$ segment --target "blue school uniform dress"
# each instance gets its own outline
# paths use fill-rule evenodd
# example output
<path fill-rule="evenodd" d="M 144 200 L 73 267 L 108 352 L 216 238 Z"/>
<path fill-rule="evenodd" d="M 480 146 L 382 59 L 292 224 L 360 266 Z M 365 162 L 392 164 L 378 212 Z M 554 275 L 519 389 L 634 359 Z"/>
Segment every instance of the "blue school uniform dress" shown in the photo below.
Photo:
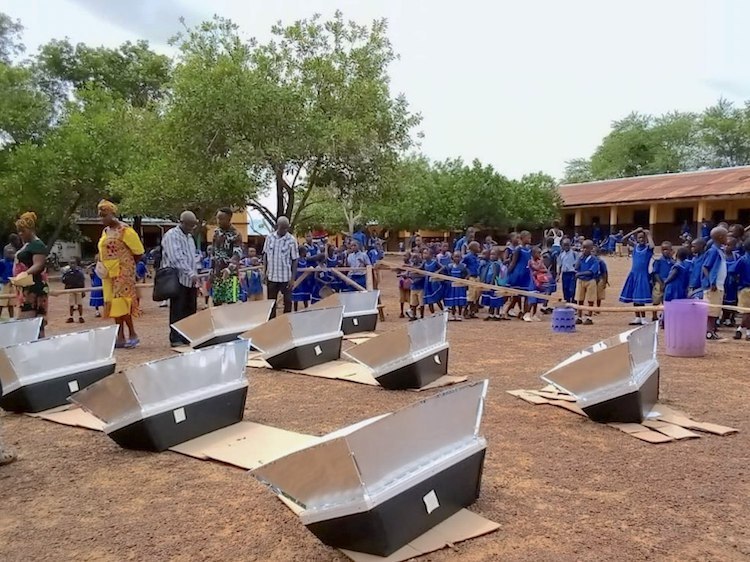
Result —
<path fill-rule="evenodd" d="M 333 291 L 338 292 L 342 290 L 343 281 L 341 280 L 331 272 L 321 272 L 319 275 L 321 288 L 323 286 L 329 286 Z M 334 254 L 333 257 L 326 257 L 325 264 L 327 268 L 336 268 L 340 267 L 339 259 L 337 254 Z"/>
<path fill-rule="evenodd" d="M 617 236 L 611 233 L 608 237 L 607 242 L 605 248 L 608 253 L 614 253 L 616 249 L 617 240 Z"/>
<path fill-rule="evenodd" d="M 468 287 L 464 285 L 458 285 L 451 282 L 450 286 L 447 291 L 445 296 L 444 301 L 446 307 L 455 307 L 466 306 L 467 302 L 467 291 Z M 461 279 L 468 277 L 468 271 L 465 265 L 461 264 L 452 264 L 446 271 L 447 275 L 454 278 Z"/>
<path fill-rule="evenodd" d="M 309 302 L 311 299 L 311 294 L 312 282 L 311 275 L 308 276 L 292 290 L 292 302 Z M 299 258 L 297 266 L 298 270 L 301 270 L 312 266 L 306 259 Z M 305 274 L 304 271 L 298 271 L 296 278 L 297 280 Z"/>
<path fill-rule="evenodd" d="M 144 261 L 139 261 L 136 265 L 136 278 L 140 279 L 144 279 L 147 277 L 148 273 L 147 267 Z"/>
<path fill-rule="evenodd" d="M 688 297 L 694 299 L 701 300 L 703 299 L 702 278 L 702 267 L 706 256 L 705 252 L 690 260 L 691 265 L 689 277 L 688 293 Z"/>
<path fill-rule="evenodd" d="M 750 254 L 745 253 L 738 261 L 736 268 L 736 272 L 738 292 L 744 289 L 750 288 Z"/>
<path fill-rule="evenodd" d="M 514 268 L 509 274 L 508 278 L 509 286 L 516 289 L 524 290 L 528 290 L 531 282 L 531 277 L 528 265 L 531 258 L 531 248 L 518 246 L 514 252 L 517 256 L 517 260 Z"/>
<path fill-rule="evenodd" d="M 479 277 L 480 259 L 475 253 L 469 252 L 463 257 L 462 263 L 467 267 L 469 277 Z"/>
<path fill-rule="evenodd" d="M 262 273 L 258 270 L 251 270 L 246 272 L 245 281 L 245 291 L 249 297 L 263 293 Z"/>
<path fill-rule="evenodd" d="M 738 301 L 737 268 L 739 261 L 739 256 L 734 252 L 731 257 L 725 255 L 727 271 L 727 275 L 724 287 L 724 295 L 723 304 L 732 305 L 736 305 Z"/>
<path fill-rule="evenodd" d="M 441 301 L 443 297 L 442 282 L 428 277 L 424 279 L 424 304 L 426 305 L 435 304 Z M 424 270 L 431 273 L 436 273 L 441 267 L 437 260 L 433 259 L 423 263 L 422 268 Z"/>
<path fill-rule="evenodd" d="M 632 263 L 630 272 L 623 287 L 619 300 L 624 303 L 644 304 L 648 304 L 652 302 L 652 287 L 649 272 L 649 266 L 653 253 L 653 248 L 646 244 L 637 244 L 633 249 Z"/>
<path fill-rule="evenodd" d="M 483 283 L 494 285 L 495 284 L 498 271 L 498 261 L 486 261 L 480 269 L 479 280 Z M 488 307 L 496 307 L 492 303 L 494 295 L 494 290 L 483 290 L 480 299 L 480 305 Z"/>
<path fill-rule="evenodd" d="M 672 267 L 672 272 L 678 272 L 675 278 L 670 282 L 665 285 L 664 300 L 666 302 L 679 299 L 686 299 L 688 295 L 688 288 L 691 268 L 691 264 L 686 262 L 675 262 Z"/>
<path fill-rule="evenodd" d="M 103 293 L 102 290 L 92 290 L 90 294 L 89 301 L 89 305 L 93 308 L 103 307 L 104 305 Z M 91 283 L 91 287 L 102 287 L 102 282 L 101 278 L 97 275 L 95 271 L 92 271 L 90 275 Z"/>

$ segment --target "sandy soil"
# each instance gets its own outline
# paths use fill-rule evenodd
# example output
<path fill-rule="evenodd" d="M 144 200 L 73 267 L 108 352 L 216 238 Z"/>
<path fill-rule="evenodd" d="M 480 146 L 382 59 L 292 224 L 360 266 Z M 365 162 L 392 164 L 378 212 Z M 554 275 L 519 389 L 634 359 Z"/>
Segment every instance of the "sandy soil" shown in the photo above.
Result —
<path fill-rule="evenodd" d="M 539 375 L 572 352 L 624 329 L 630 315 L 603 314 L 571 336 L 552 334 L 548 323 L 488 323 L 477 321 L 450 324 L 451 374 L 490 379 L 490 393 L 482 426 L 489 443 L 481 497 L 472 509 L 502 525 L 498 532 L 425 557 L 437 561 L 532 560 L 749 560 L 750 556 L 750 424 L 748 417 L 750 343 L 729 341 L 710 344 L 705 359 L 662 358 L 662 400 L 699 418 L 739 428 L 742 432 L 730 437 L 710 437 L 653 446 L 551 406 L 533 406 L 504 393 L 508 389 L 540 387 Z M 100 433 L 61 426 L 25 416 L 3 415 L 0 426 L 5 441 L 18 450 L 21 460 L 0 470 L 0 560 L 343 560 L 344 556 L 318 542 L 283 505 L 242 470 L 171 453 L 153 454 L 122 450 Z M 413 392 L 392 392 L 356 384 L 251 369 L 246 419 L 297 431 L 321 434 L 361 419 L 406 405 L 417 398 Z M 166 311 L 149 303 L 138 325 L 143 344 L 137 351 L 117 350 L 118 368 L 126 368 L 143 361 L 168 356 Z M 395 277 L 385 272 L 382 278 L 388 317 L 378 330 L 387 330 L 398 321 Z M 613 305 L 630 263 L 625 259 L 610 259 Z M 66 330 L 64 299 L 53 299 L 51 334 Z M 88 311 L 88 326 L 104 324 Z"/>

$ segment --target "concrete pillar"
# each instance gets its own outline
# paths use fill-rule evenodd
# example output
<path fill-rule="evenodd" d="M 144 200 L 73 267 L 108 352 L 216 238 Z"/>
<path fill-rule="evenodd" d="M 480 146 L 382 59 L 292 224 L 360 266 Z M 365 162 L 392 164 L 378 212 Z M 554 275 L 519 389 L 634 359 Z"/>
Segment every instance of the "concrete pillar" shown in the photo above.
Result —
<path fill-rule="evenodd" d="M 574 225 L 577 230 L 581 228 L 583 226 L 582 222 L 583 222 L 582 216 L 583 216 L 582 208 L 581 210 L 580 208 L 575 210 L 575 216 Z"/>
<path fill-rule="evenodd" d="M 612 206 L 611 208 L 610 206 L 610 215 L 609 219 L 610 231 L 612 231 L 618 224 L 618 209 L 616 206 Z"/>

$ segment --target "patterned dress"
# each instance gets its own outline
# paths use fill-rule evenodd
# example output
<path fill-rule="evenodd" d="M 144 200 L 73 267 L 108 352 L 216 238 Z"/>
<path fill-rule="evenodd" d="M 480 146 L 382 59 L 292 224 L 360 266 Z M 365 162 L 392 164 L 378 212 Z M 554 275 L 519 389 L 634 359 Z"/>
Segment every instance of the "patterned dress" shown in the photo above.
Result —
<path fill-rule="evenodd" d="M 98 244 L 98 251 L 106 276 L 102 280 L 102 288 L 104 300 L 104 317 L 115 318 L 139 315 L 140 310 L 136 287 L 136 265 L 135 256 L 142 256 L 145 251 L 140 239 L 135 231 L 127 225 L 119 224 L 118 226 L 105 228 Z"/>
<path fill-rule="evenodd" d="M 211 280 L 213 305 L 229 304 L 237 302 L 239 298 L 236 276 L 232 275 L 224 279 L 221 272 L 229 266 L 231 259 L 234 255 L 241 257 L 242 251 L 240 233 L 233 227 L 226 229 L 218 228 L 214 231 L 212 244 L 213 250 L 213 267 Z"/>

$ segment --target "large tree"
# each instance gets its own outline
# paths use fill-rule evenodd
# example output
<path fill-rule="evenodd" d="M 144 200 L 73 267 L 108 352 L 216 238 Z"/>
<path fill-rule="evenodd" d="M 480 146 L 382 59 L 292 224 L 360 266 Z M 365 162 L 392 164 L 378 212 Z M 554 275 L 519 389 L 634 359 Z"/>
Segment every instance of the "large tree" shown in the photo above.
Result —
<path fill-rule="evenodd" d="M 411 143 L 410 132 L 420 118 L 410 113 L 404 97 L 390 94 L 388 68 L 395 56 L 387 37 L 385 20 L 377 20 L 367 27 L 345 21 L 339 12 L 328 22 L 317 16 L 288 26 L 273 26 L 274 40 L 262 45 L 241 39 L 234 24 L 220 18 L 188 31 L 177 40 L 183 57 L 175 70 L 174 95 L 170 111 L 182 132 L 178 135 L 201 161 L 222 161 L 242 167 L 252 180 L 247 183 L 247 204 L 271 223 L 281 214 L 297 221 L 311 201 L 316 189 L 335 188 L 353 202 L 359 190 L 373 190 L 383 167 L 390 165 Z M 263 205 L 261 196 L 271 194 L 276 206 Z"/>

